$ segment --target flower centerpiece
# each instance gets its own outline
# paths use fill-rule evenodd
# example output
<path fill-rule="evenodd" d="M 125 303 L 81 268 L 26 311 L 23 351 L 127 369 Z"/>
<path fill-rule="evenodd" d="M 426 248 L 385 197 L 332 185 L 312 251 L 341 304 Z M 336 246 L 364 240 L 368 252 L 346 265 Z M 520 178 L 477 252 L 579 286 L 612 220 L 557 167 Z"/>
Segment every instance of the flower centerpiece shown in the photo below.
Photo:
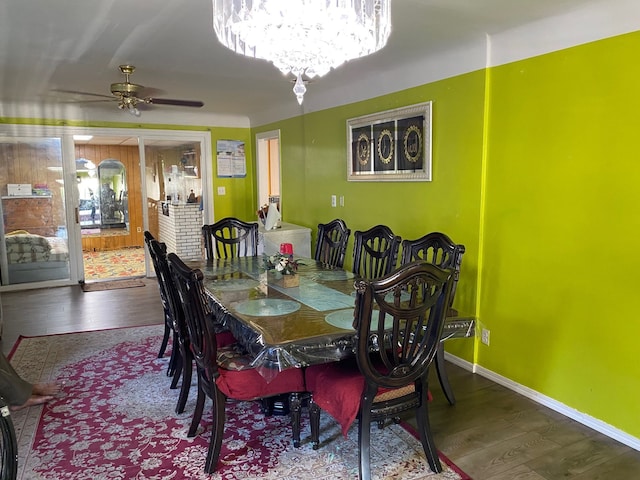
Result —
<path fill-rule="evenodd" d="M 282 275 L 282 282 L 284 287 L 299 286 L 299 279 L 296 274 L 299 266 L 303 264 L 297 260 L 294 260 L 292 255 L 288 255 L 280 253 L 277 253 L 273 255 L 264 255 L 264 268 L 267 270 L 274 270 Z"/>
<path fill-rule="evenodd" d="M 264 255 L 264 261 L 265 269 L 270 270 L 274 270 L 281 273 L 283 275 L 295 275 L 297 272 L 298 266 L 302 264 L 298 260 L 294 260 L 292 256 L 279 253 L 270 256 Z"/>

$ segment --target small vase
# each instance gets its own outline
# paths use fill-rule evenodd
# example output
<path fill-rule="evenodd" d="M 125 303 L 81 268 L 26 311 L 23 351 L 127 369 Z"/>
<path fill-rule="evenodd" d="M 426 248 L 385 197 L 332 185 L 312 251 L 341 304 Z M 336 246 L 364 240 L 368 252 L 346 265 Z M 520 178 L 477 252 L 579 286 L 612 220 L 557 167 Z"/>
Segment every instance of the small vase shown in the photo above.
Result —
<path fill-rule="evenodd" d="M 285 288 L 299 287 L 299 276 L 297 275 L 282 275 L 281 285 Z"/>

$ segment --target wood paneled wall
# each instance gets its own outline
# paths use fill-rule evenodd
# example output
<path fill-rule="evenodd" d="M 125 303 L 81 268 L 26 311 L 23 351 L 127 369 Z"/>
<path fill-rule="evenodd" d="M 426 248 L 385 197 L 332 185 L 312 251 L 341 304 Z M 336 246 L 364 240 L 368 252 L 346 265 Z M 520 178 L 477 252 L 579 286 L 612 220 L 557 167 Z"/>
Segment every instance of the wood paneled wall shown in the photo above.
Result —
<path fill-rule="evenodd" d="M 51 192 L 51 210 L 53 218 L 50 223 L 54 225 L 65 225 L 65 208 L 62 184 L 56 181 L 62 179 L 61 142 L 56 139 L 42 139 L 44 140 L 0 144 L 0 195 L 7 195 L 7 184 L 46 184 Z"/>

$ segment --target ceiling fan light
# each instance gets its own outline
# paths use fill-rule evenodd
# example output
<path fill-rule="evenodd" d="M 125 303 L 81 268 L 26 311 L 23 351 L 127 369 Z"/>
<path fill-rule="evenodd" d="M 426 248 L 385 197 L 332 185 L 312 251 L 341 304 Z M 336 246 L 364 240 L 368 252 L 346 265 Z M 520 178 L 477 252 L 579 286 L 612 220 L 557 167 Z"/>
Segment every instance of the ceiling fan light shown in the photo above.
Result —
<path fill-rule="evenodd" d="M 123 96 L 120 100 L 118 104 L 118 108 L 126 111 L 132 115 L 136 117 L 141 117 L 141 112 L 137 108 L 138 99 L 134 97 Z"/>
<path fill-rule="evenodd" d="M 141 112 L 138 110 L 136 106 L 131 103 L 130 103 L 127 110 L 130 114 L 136 117 L 140 117 L 141 116 Z"/>
<path fill-rule="evenodd" d="M 303 74 L 309 77 L 322 76 L 347 61 L 374 53 L 385 46 L 391 31 L 390 0 L 297 0 L 293 3 L 289 0 L 213 0 L 213 26 L 218 39 L 223 45 L 237 53 L 250 57 L 264 59 L 272 63 L 285 74 L 292 74 L 298 77 Z M 296 93 L 300 103 L 302 98 Z"/>

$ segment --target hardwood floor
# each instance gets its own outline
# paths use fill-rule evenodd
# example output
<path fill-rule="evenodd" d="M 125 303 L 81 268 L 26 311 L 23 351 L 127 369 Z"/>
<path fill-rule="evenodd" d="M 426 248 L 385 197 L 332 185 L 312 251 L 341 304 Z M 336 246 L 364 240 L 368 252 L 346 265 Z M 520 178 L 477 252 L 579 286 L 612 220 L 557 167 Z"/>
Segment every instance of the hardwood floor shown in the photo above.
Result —
<path fill-rule="evenodd" d="M 434 375 L 430 383 L 434 399 L 430 406 L 430 419 L 437 447 L 475 480 L 556 480 L 563 479 L 586 480 L 616 480 L 640 478 L 640 456 L 639 452 L 487 379 L 451 364 L 446 365 L 457 400 L 455 407 L 448 404 Z"/>
<path fill-rule="evenodd" d="M 448 370 L 457 401 L 456 406 L 449 406 L 435 377 L 430 381 L 434 399 L 430 406 L 430 418 L 437 447 L 475 480 L 622 480 L 640 478 L 640 453 L 484 378 L 448 363 Z M 138 325 L 161 324 L 163 319 L 156 279 L 145 279 L 146 287 L 83 293 L 78 286 L 49 289 L 2 293 L 4 328 L 1 344 L 3 352 L 8 353 L 20 335 L 31 336 Z"/>
<path fill-rule="evenodd" d="M 103 291 L 83 292 L 79 286 L 74 286 L 11 292 L 3 292 L 0 297 L 2 301 L 4 323 L 1 344 L 4 354 L 9 352 L 20 335 L 27 336 L 44 335 L 130 326 L 158 324 L 163 322 L 163 315 L 156 278 L 145 278 L 145 287 L 140 287 Z"/>

